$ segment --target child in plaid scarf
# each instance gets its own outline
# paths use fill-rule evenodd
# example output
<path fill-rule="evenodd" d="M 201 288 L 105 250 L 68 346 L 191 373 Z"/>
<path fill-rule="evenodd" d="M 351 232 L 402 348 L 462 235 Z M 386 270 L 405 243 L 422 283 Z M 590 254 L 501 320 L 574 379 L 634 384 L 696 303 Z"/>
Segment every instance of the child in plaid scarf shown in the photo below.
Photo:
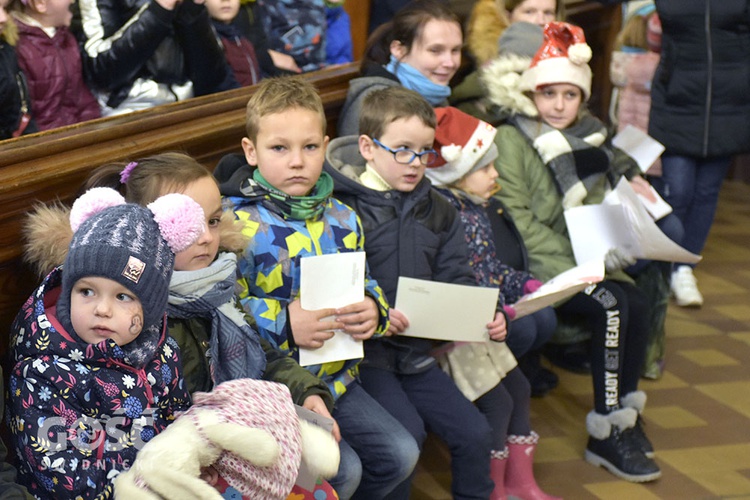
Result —
<path fill-rule="evenodd" d="M 645 180 L 636 174 L 634 162 L 606 144 L 607 135 L 604 124 L 584 110 L 584 102 L 590 97 L 591 71 L 587 64 L 592 54 L 580 28 L 564 23 L 547 24 L 544 33 L 545 41 L 521 77 L 520 85 L 535 105 L 537 116 L 515 114 L 508 124 L 499 128 L 496 140 L 500 154 L 495 164 L 502 188 L 496 195 L 508 208 L 522 235 L 529 254 L 531 273 L 544 281 L 576 265 L 563 214 L 565 209 L 585 204 L 599 203 L 618 177 L 624 174 L 637 189 Z M 605 258 L 607 278 L 556 307 L 560 318 L 584 318 L 592 334 L 590 360 L 594 389 L 594 410 L 587 416 L 587 428 L 590 435 L 585 458 L 593 464 L 603 466 L 618 477 L 635 482 L 653 481 L 662 475 L 653 458 L 653 448 L 643 431 L 641 413 L 645 404 L 645 394 L 637 389 L 649 333 L 648 318 L 652 307 L 624 270 L 636 261 L 620 249 L 612 248 Z"/>

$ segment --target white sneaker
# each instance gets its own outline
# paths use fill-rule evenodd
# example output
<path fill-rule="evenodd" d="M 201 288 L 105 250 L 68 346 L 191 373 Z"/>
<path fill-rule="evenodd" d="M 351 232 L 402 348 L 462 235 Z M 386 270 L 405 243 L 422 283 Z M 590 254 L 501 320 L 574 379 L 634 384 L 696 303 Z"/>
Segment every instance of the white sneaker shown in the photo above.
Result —
<path fill-rule="evenodd" d="M 685 307 L 700 307 L 703 303 L 703 297 L 697 287 L 697 281 L 690 266 L 685 265 L 681 265 L 672 273 L 670 290 L 678 306 Z"/>

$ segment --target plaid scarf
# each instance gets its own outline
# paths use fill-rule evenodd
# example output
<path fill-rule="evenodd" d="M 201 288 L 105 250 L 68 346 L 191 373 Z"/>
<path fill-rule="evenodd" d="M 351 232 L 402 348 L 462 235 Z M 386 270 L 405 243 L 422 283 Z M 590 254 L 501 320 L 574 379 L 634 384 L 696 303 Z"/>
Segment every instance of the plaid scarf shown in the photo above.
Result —
<path fill-rule="evenodd" d="M 538 153 L 545 164 L 551 169 L 557 186 L 563 198 L 562 204 L 565 209 L 582 205 L 586 197 L 593 187 L 607 183 L 611 187 L 613 179 L 609 178 L 609 169 L 613 154 L 605 142 L 608 133 L 603 123 L 588 113 L 573 125 L 563 130 L 558 130 L 539 120 L 521 115 L 515 115 L 510 120 Z"/>
<path fill-rule="evenodd" d="M 237 265 L 235 253 L 221 253 L 209 267 L 193 271 L 174 271 L 170 284 L 167 312 L 170 317 L 183 319 L 198 318 L 211 318 L 211 330 L 209 352 L 211 359 L 211 368 L 214 384 L 241 378 L 260 379 L 266 365 L 266 358 L 257 334 L 247 323 L 242 313 L 236 309 L 234 299 L 235 274 Z"/>

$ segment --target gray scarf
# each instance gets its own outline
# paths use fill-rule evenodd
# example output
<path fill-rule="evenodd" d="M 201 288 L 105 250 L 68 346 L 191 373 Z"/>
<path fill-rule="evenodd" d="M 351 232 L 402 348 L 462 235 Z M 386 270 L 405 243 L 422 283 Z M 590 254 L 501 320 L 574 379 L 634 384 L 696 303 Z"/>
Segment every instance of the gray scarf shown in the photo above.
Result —
<path fill-rule="evenodd" d="M 211 358 L 211 368 L 214 384 L 240 378 L 260 379 L 266 365 L 266 356 L 260 344 L 258 335 L 246 321 L 243 315 L 235 306 L 234 292 L 237 257 L 232 253 L 221 253 L 209 267 L 193 271 L 174 271 L 170 284 L 167 312 L 170 317 L 184 319 L 195 318 L 211 318 L 211 329 L 209 353 Z"/>

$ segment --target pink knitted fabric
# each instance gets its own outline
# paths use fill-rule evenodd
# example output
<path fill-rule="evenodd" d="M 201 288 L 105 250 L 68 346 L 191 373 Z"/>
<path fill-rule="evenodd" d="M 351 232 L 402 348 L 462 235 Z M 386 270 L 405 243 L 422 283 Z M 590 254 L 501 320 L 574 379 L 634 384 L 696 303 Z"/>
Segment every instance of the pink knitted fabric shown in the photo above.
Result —
<path fill-rule="evenodd" d="M 258 467 L 231 453 L 224 452 L 214 466 L 225 480 L 245 497 L 267 500 L 287 498 L 296 480 L 301 460 L 301 442 L 299 421 L 288 388 L 281 384 L 250 379 L 238 379 L 219 384 L 209 393 L 197 393 L 193 394 L 194 404 L 192 408 L 210 409 L 217 412 L 223 421 L 266 430 L 277 440 L 280 448 L 280 454 L 275 464 L 268 467 Z"/>

